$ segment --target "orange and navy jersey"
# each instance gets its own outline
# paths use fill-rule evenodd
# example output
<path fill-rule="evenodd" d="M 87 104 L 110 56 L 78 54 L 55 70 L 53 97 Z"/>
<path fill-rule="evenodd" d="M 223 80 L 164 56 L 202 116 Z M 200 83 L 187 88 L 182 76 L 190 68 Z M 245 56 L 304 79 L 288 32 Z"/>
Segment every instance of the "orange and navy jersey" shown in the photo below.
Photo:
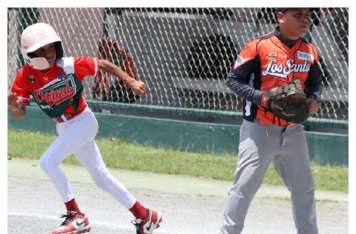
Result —
<path fill-rule="evenodd" d="M 25 99 L 29 99 L 31 95 L 41 109 L 50 117 L 53 118 L 66 114 L 70 114 L 74 115 L 83 111 L 88 106 L 82 93 L 83 89 L 82 82 L 86 77 L 91 76 L 95 77 L 97 74 L 99 69 L 98 64 L 96 59 L 91 57 L 74 57 L 58 59 L 53 67 L 47 71 L 39 71 L 34 69 L 29 65 L 27 64 L 20 68 L 11 88 L 11 92 Z"/>
<path fill-rule="evenodd" d="M 279 118 L 259 105 L 261 100 L 262 93 L 266 92 L 272 88 L 284 85 L 298 78 L 308 98 L 319 98 L 320 94 L 320 69 L 318 63 L 319 58 L 316 47 L 302 39 L 298 39 L 289 45 L 288 41 L 282 39 L 277 28 L 275 32 L 253 40 L 246 44 L 240 53 L 228 75 L 228 86 L 240 96 L 244 98 L 243 109 L 244 120 L 255 121 L 262 124 L 269 124 L 286 126 L 292 123 Z"/>

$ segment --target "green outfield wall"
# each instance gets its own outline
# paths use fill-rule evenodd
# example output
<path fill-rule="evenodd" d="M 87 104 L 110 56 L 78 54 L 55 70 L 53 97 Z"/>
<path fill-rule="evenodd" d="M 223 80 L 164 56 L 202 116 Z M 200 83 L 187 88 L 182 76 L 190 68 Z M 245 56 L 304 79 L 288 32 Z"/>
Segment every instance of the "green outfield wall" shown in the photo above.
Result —
<path fill-rule="evenodd" d="M 226 123 L 223 122 L 224 118 L 215 113 L 205 114 L 193 111 L 195 113 L 187 113 L 182 110 L 158 110 L 154 111 L 154 108 L 144 108 L 122 105 L 114 110 L 123 109 L 115 113 L 107 109 L 98 109 L 91 103 L 92 109 L 101 112 L 95 112 L 100 128 L 98 137 L 113 138 L 120 138 L 131 143 L 196 152 L 208 152 L 222 154 L 233 154 L 237 152 L 239 137 L 239 124 L 233 122 L 234 119 L 239 119 L 228 114 Z M 307 122 L 307 130 L 306 133 L 311 159 L 321 164 L 348 164 L 348 143 L 347 124 L 343 123 L 313 120 L 314 122 Z M 25 118 L 21 120 L 15 120 L 9 115 L 8 122 L 9 128 L 22 129 L 52 133 L 55 133 L 55 125 L 53 121 L 45 116 L 38 108 L 34 106 L 27 107 L 27 114 Z M 190 115 L 193 119 L 187 120 Z M 321 131 L 314 131 L 319 128 Z"/>

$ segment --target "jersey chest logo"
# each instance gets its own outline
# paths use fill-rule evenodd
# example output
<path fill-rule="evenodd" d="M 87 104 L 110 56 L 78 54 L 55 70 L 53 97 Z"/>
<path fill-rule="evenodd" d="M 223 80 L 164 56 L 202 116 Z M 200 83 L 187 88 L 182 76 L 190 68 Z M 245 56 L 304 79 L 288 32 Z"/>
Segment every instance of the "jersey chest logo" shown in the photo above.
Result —
<path fill-rule="evenodd" d="M 305 60 L 303 64 L 298 64 L 294 63 L 294 60 L 287 60 L 286 65 L 282 64 L 278 64 L 276 59 L 270 59 L 265 70 L 261 71 L 263 76 L 268 75 L 276 76 L 282 78 L 287 78 L 290 73 L 295 72 L 299 72 L 308 73 L 310 69 L 310 64 L 308 64 Z"/>
<path fill-rule="evenodd" d="M 41 88 L 33 92 L 33 95 L 36 101 L 42 105 L 53 106 L 61 103 L 65 101 L 66 100 L 71 99 L 76 93 L 78 89 L 76 80 L 73 74 L 68 74 L 65 78 L 61 77 L 58 77 Z"/>

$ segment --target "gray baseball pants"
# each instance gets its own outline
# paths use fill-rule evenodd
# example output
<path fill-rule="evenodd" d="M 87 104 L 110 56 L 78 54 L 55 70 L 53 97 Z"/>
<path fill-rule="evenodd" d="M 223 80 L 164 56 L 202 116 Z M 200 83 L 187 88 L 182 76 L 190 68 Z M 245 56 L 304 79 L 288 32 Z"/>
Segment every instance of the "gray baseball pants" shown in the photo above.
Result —
<path fill-rule="evenodd" d="M 241 126 L 240 133 L 240 141 L 237 168 L 233 185 L 228 194 L 227 204 L 225 208 L 223 225 L 221 229 L 221 234 L 240 234 L 244 226 L 245 217 L 251 201 L 261 184 L 265 173 L 271 161 L 273 161 L 275 167 L 291 194 L 292 207 L 294 220 L 298 234 L 318 234 L 316 216 L 314 194 L 314 185 L 310 165 L 309 155 L 304 130 L 304 126 L 299 124 L 287 127 L 264 125 L 244 120 Z"/>

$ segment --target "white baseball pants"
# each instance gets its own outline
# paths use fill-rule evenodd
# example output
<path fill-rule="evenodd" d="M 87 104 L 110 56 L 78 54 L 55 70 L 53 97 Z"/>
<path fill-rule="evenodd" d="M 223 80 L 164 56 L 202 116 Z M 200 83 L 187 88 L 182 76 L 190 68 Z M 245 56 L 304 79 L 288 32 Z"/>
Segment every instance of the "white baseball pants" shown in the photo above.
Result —
<path fill-rule="evenodd" d="M 56 127 L 58 136 L 43 155 L 40 159 L 40 165 L 51 181 L 59 193 L 64 203 L 75 198 L 68 180 L 62 171 L 58 164 L 73 153 L 83 166 L 86 167 L 97 186 L 98 186 L 109 193 L 128 209 L 132 207 L 137 200 L 128 192 L 129 191 L 110 174 L 105 165 L 98 147 L 95 141 L 95 137 L 98 131 L 98 123 L 94 115 L 89 108 L 88 108 L 77 116 L 70 120 L 62 123 L 57 123 Z"/>

